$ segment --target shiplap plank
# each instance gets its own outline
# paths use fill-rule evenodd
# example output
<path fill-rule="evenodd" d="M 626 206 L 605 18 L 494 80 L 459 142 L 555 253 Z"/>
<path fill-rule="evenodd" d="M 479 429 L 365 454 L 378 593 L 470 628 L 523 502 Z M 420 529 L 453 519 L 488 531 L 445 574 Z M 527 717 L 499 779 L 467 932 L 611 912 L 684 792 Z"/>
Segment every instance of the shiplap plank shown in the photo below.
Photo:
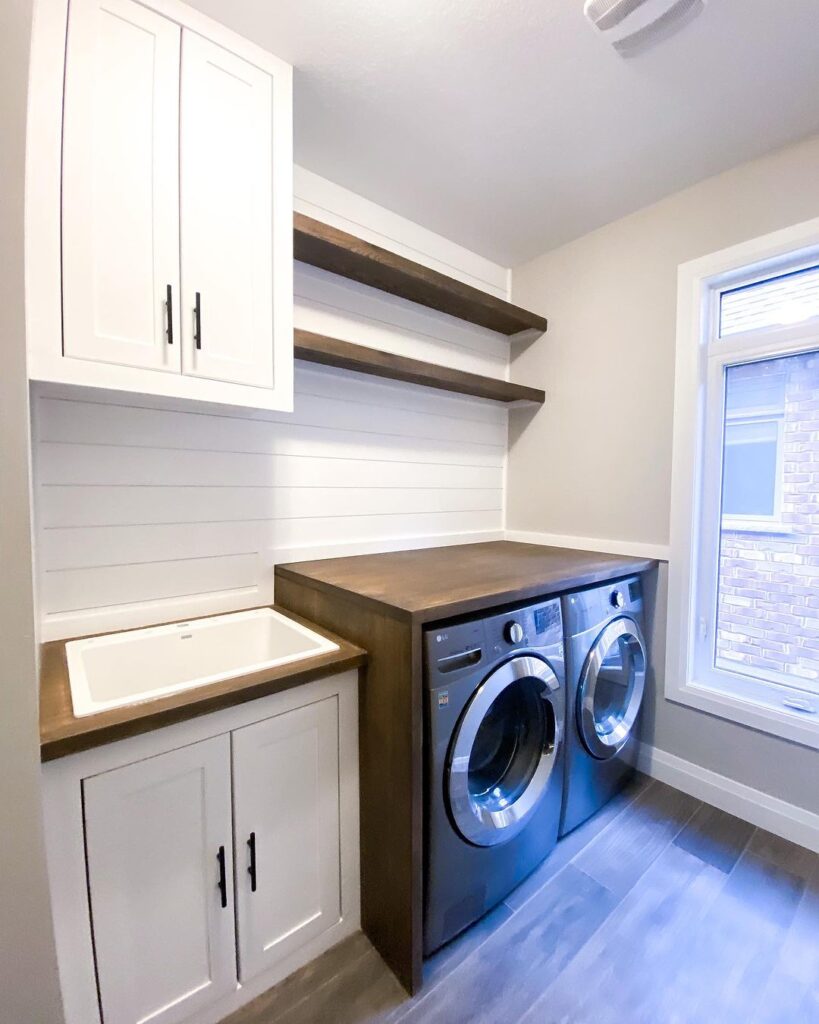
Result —
<path fill-rule="evenodd" d="M 261 453 L 199 451 L 43 442 L 39 452 L 39 479 L 41 484 L 178 485 L 309 487 L 375 487 L 492 489 L 503 487 L 503 467 L 363 459 L 272 455 Z"/>
<path fill-rule="evenodd" d="M 159 562 L 181 558 L 194 558 L 205 552 L 213 556 L 234 555 L 241 552 L 260 552 L 271 547 L 273 536 L 271 524 L 224 522 L 220 523 L 196 523 L 124 526 L 120 527 L 107 525 L 94 528 L 54 528 L 41 530 L 40 557 L 48 572 L 127 564 L 134 562 Z"/>
<path fill-rule="evenodd" d="M 47 571 L 42 575 L 41 585 L 46 606 L 55 613 L 176 597 L 243 588 L 255 592 L 259 578 L 259 559 L 256 552 L 232 555 L 200 557 L 168 561 L 109 566 L 69 571 Z"/>
<path fill-rule="evenodd" d="M 222 451 L 284 453 L 302 450 L 325 456 L 341 451 L 351 456 L 370 452 L 378 459 L 385 450 L 402 451 L 402 457 L 431 448 L 440 454 L 428 461 L 452 461 L 453 456 L 460 455 L 464 464 L 502 465 L 505 448 L 505 440 L 479 441 L 468 438 L 443 437 L 424 432 L 429 427 L 419 423 L 417 434 L 390 432 L 391 420 L 383 419 L 383 429 L 379 431 L 378 420 L 372 411 L 368 430 L 352 430 L 332 425 L 331 421 L 319 424 L 285 423 L 273 429 L 270 424 L 260 421 L 134 408 L 116 407 L 116 416 L 107 411 L 108 406 L 85 404 L 76 410 L 76 402 L 47 400 L 42 406 L 41 440 L 83 443 L 102 443 L 129 446 Z"/>
<path fill-rule="evenodd" d="M 43 528 L 114 525 L 303 519 L 308 518 L 342 518 L 359 514 L 363 507 L 370 515 L 405 515 L 434 512 L 499 511 L 502 506 L 502 492 L 498 490 L 469 489 L 307 488 L 133 486 L 52 486 L 43 487 L 42 491 L 57 492 L 46 501 L 41 520 Z"/>

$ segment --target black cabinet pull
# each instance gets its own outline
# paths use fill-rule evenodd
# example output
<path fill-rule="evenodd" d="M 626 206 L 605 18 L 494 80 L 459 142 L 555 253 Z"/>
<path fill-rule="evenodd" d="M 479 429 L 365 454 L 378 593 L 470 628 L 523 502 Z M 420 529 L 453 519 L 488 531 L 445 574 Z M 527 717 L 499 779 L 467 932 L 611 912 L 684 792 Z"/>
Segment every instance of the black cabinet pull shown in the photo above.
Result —
<path fill-rule="evenodd" d="M 173 345 L 173 318 L 172 295 L 172 287 L 170 283 L 166 287 L 166 300 L 167 322 L 166 336 L 168 345 Z"/>
<path fill-rule="evenodd" d="M 217 860 L 219 867 L 219 878 L 218 887 L 220 891 L 221 899 L 221 908 L 227 908 L 227 883 L 226 876 L 225 847 L 220 845 L 217 855 Z"/>
<path fill-rule="evenodd" d="M 247 844 L 250 856 L 250 863 L 248 869 L 251 881 L 251 892 L 255 892 L 257 887 L 256 851 L 256 841 L 255 832 L 251 832 Z"/>
<path fill-rule="evenodd" d="M 194 321 L 195 321 L 194 332 L 194 336 L 195 346 L 197 350 L 201 350 L 201 297 L 198 291 L 195 294 Z"/>

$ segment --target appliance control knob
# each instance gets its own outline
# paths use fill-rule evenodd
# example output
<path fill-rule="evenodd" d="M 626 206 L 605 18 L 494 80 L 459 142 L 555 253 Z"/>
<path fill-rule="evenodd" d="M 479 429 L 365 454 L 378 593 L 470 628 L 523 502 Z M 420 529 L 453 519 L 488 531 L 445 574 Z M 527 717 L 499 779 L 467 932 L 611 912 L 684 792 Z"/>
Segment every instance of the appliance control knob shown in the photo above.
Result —
<path fill-rule="evenodd" d="M 504 635 L 507 641 L 511 644 L 516 644 L 521 642 L 524 637 L 524 631 L 522 626 L 514 620 L 507 623 L 504 628 Z"/>
<path fill-rule="evenodd" d="M 622 591 L 616 589 L 611 592 L 610 598 L 610 602 L 613 608 L 620 609 L 624 607 L 625 603 L 625 598 Z"/>

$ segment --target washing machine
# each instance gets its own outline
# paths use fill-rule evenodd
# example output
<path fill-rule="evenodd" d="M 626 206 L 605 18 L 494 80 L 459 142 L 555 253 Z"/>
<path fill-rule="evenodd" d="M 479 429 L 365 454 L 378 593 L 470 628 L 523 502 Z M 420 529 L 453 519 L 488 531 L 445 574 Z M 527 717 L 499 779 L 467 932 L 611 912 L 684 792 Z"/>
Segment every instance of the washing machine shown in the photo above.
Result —
<path fill-rule="evenodd" d="M 564 796 L 560 835 L 569 832 L 595 813 L 620 790 L 634 771 L 638 751 L 640 715 L 646 681 L 647 651 L 644 637 L 642 588 L 640 577 L 636 576 L 566 595 L 561 599 L 565 636 L 567 699 L 566 758 L 564 781 Z"/>
<path fill-rule="evenodd" d="M 429 954 L 463 930 L 499 902 L 550 853 L 557 840 L 563 787 L 563 735 L 565 723 L 565 683 L 561 610 L 559 598 L 427 628 L 424 635 L 425 667 L 425 797 L 424 954 Z"/>

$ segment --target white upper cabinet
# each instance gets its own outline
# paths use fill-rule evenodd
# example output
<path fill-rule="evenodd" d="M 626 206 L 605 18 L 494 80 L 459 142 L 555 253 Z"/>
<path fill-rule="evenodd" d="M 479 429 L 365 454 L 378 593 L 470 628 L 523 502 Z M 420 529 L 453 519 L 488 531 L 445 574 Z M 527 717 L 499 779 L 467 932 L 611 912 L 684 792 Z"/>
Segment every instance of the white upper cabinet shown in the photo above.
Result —
<path fill-rule="evenodd" d="M 272 150 L 273 82 L 270 75 L 193 32 L 182 32 L 181 108 L 181 162 L 183 357 L 184 372 L 214 379 L 264 387 L 273 386 Z"/>
<path fill-rule="evenodd" d="M 33 379 L 267 409 L 291 410 L 293 373 L 292 288 L 292 68 L 184 5 L 166 0 L 41 0 L 42 17 L 32 56 L 31 133 L 28 164 L 27 301 L 32 309 L 28 364 Z M 62 111 L 62 140 L 55 129 L 58 106 Z M 51 27 L 67 23 L 67 39 Z"/>
<path fill-rule="evenodd" d="M 180 28 L 177 24 L 129 0 L 72 0 L 67 52 L 63 170 L 63 271 L 64 347 L 67 356 L 159 370 L 180 371 L 180 345 L 174 344 L 179 286 L 179 189 L 178 172 Z"/>
<path fill-rule="evenodd" d="M 104 1024 L 176 1024 L 235 988 L 235 958 L 230 767 L 230 736 L 220 736 L 92 777 L 84 782 L 89 893 L 97 961 L 100 1002 Z"/>
<path fill-rule="evenodd" d="M 330 928 L 341 917 L 339 804 L 338 709 L 335 696 L 238 730 L 233 734 L 239 964 L 241 980 L 246 981 Z"/>

